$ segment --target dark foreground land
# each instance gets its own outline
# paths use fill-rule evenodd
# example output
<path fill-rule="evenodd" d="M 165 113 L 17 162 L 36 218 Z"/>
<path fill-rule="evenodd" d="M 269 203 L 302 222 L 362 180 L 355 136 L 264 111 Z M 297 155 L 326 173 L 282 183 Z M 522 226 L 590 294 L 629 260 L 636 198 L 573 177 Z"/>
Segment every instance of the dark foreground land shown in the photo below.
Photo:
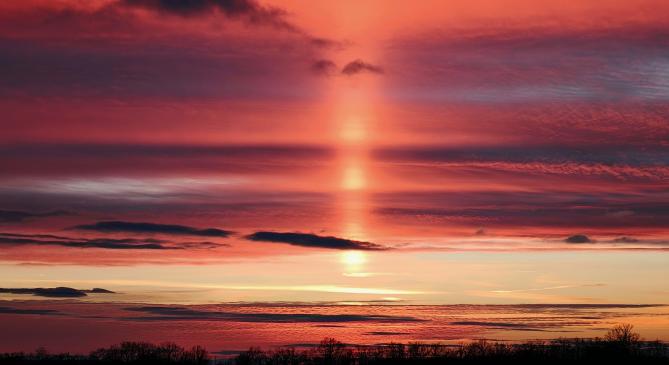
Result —
<path fill-rule="evenodd" d="M 266 351 L 254 347 L 231 358 L 221 359 L 211 355 L 203 348 L 198 346 L 187 349 L 171 343 L 157 345 L 139 342 L 127 342 L 94 351 L 88 355 L 50 354 L 42 349 L 32 353 L 10 353 L 0 354 L 0 364 L 214 364 L 247 365 L 318 365 L 429 364 L 669 364 L 669 347 L 663 342 L 642 341 L 630 326 L 618 326 L 610 331 L 603 339 L 561 339 L 544 342 L 530 342 L 519 344 L 510 344 L 482 341 L 459 345 L 422 344 L 418 343 L 365 346 L 346 345 L 333 339 L 325 339 L 317 346 L 311 349 L 299 351 L 294 348 L 283 348 Z"/>

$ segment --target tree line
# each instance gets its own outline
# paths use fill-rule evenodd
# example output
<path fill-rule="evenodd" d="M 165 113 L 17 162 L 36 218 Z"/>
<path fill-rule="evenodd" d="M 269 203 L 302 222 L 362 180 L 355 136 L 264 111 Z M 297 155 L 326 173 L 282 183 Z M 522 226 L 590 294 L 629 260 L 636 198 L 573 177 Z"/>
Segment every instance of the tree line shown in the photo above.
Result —
<path fill-rule="evenodd" d="M 177 364 L 192 365 L 209 364 L 232 365 L 390 365 L 485 364 L 512 364 L 516 365 L 531 364 L 591 364 L 595 363 L 614 364 L 620 363 L 637 364 L 669 364 L 669 347 L 661 341 L 643 341 L 630 325 L 620 325 L 611 329 L 603 338 L 583 339 L 559 339 L 547 341 L 533 341 L 522 343 L 510 343 L 492 342 L 484 340 L 458 345 L 415 343 L 394 343 L 372 346 L 348 345 L 331 338 L 326 338 L 313 348 L 302 350 L 291 348 L 278 348 L 265 351 L 259 348 L 251 348 L 231 358 L 215 358 L 202 347 L 196 346 L 187 349 L 172 343 L 157 345 L 145 342 L 127 342 L 94 351 L 87 355 L 51 354 L 42 348 L 32 353 L 10 353 L 0 354 L 0 364 Z"/>

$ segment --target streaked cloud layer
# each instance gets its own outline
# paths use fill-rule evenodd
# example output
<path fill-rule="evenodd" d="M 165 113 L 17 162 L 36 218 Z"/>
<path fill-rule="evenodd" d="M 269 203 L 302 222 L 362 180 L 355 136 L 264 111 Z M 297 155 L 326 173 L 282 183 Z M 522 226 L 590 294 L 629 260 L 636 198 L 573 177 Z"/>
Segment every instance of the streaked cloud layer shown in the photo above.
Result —
<path fill-rule="evenodd" d="M 5 323 L 20 324 L 14 334 L 3 333 L 1 350 L 23 348 L 20 344 L 29 336 L 33 324 L 41 322 L 50 348 L 68 347 L 80 351 L 97 346 L 106 341 L 138 336 L 155 342 L 166 336 L 185 344 L 199 343 L 216 350 L 240 350 L 258 340 L 275 346 L 313 343 L 312 338 L 328 333 L 344 336 L 349 343 L 373 344 L 382 336 L 392 338 L 397 341 L 418 340 L 460 341 L 466 339 L 500 336 L 494 338 L 515 339 L 525 335 L 541 338 L 564 335 L 592 335 L 603 331 L 600 327 L 610 321 L 635 320 L 641 314 L 653 316 L 655 325 L 639 321 L 639 326 L 646 331 L 666 329 L 667 319 L 662 306 L 613 304 L 584 306 L 574 305 L 538 305 L 483 306 L 469 305 L 437 306 L 394 306 L 378 307 L 371 313 L 366 306 L 340 306 L 332 304 L 309 305 L 305 303 L 277 304 L 240 303 L 232 304 L 176 306 L 149 306 L 125 303 L 88 303 L 46 300 L 39 302 L 1 302 L 0 315 Z M 81 337 L 76 345 L 70 344 L 69 337 L 51 335 L 62 330 L 64 325 L 75 335 L 86 333 L 86 328 L 100 328 L 110 335 Z M 183 334 L 183 325 L 192 329 Z M 208 327 L 203 323 L 217 323 Z"/>

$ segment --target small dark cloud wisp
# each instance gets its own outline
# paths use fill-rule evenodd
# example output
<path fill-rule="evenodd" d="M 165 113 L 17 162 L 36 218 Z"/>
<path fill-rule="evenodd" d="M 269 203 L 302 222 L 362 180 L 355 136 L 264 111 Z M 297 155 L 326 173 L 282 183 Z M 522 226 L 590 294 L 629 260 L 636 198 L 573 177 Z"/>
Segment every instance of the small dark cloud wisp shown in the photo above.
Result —
<path fill-rule="evenodd" d="M 370 331 L 372 332 L 367 332 L 363 333 L 364 335 L 377 336 L 390 336 L 403 335 L 407 335 L 411 333 L 407 332 L 400 332 L 382 331 Z"/>
<path fill-rule="evenodd" d="M 638 239 L 631 237 L 627 236 L 623 236 L 621 237 L 616 238 L 611 242 L 618 243 L 638 243 L 639 241 Z"/>
<path fill-rule="evenodd" d="M 576 234 L 578 235 L 573 235 L 566 238 L 565 241 L 567 243 L 579 244 L 590 243 L 594 243 L 595 241 L 586 235 L 580 234 Z"/>
<path fill-rule="evenodd" d="M 223 230 L 215 228 L 210 228 L 202 229 L 180 225 L 139 222 L 111 221 L 103 221 L 93 224 L 75 226 L 73 229 L 94 231 L 108 233 L 124 232 L 125 233 L 147 233 L 154 234 L 183 235 L 213 237 L 223 238 L 227 237 L 233 233 L 232 231 Z"/>
<path fill-rule="evenodd" d="M 23 309 L 8 307 L 0 307 L 0 314 L 28 315 L 61 315 L 64 314 L 56 310 L 46 309 Z"/>
<path fill-rule="evenodd" d="M 341 71 L 343 75 L 351 76 L 356 75 L 362 73 L 366 73 L 381 74 L 385 73 L 384 69 L 380 66 L 365 62 L 359 59 L 347 63 Z"/>
<path fill-rule="evenodd" d="M 313 62 L 311 66 L 312 72 L 317 75 L 326 76 L 332 75 L 336 72 L 337 66 L 333 61 L 326 59 L 321 59 Z"/>
<path fill-rule="evenodd" d="M 278 232 L 260 231 L 244 237 L 248 240 L 257 241 L 285 243 L 296 246 L 319 248 L 346 250 L 386 250 L 390 248 L 373 243 L 352 240 L 330 236 L 322 236 L 306 233 Z"/>
<path fill-rule="evenodd" d="M 28 219 L 37 218 L 66 215 L 70 213 L 63 211 L 56 211 L 41 213 L 34 213 L 21 211 L 5 210 L 0 210 L 0 223 L 15 223 L 22 222 Z"/>

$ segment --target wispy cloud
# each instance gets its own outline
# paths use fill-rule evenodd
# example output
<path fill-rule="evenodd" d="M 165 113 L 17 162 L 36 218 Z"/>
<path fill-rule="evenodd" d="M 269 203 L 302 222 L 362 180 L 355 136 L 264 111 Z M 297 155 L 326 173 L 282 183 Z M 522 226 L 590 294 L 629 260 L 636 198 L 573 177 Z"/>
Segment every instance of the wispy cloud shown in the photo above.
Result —
<path fill-rule="evenodd" d="M 645 23 L 641 21 L 607 22 L 592 21 L 591 26 L 569 26 L 531 25 L 526 22 L 504 26 L 482 26 L 428 34 L 414 35 L 396 42 L 394 51 L 388 52 L 391 65 L 403 66 L 404 78 L 386 89 L 393 97 L 470 104 L 514 104 L 556 102 L 600 102 L 641 100 L 652 101 L 666 100 L 669 96 L 669 86 L 666 67 L 667 27 L 663 21 Z"/>
<path fill-rule="evenodd" d="M 0 233 L 0 246 L 58 246 L 83 249 L 100 249 L 123 250 L 172 250 L 195 249 L 208 249 L 220 247 L 227 247 L 227 245 L 213 242 L 173 242 L 148 238 L 143 239 L 131 238 L 77 238 L 49 235 L 34 234 Z"/>
<path fill-rule="evenodd" d="M 8 307 L 0 306 L 0 314 L 28 315 L 62 315 L 64 314 L 56 310 L 50 309 L 27 309 Z"/>
<path fill-rule="evenodd" d="M 84 230 L 108 233 L 115 233 L 119 232 L 128 233 L 135 233 L 158 234 L 175 235 L 198 236 L 224 238 L 229 236 L 234 232 L 215 228 L 198 228 L 180 225 L 142 222 L 108 221 L 102 221 L 92 224 L 80 225 L 73 227 L 73 229 Z"/>
<path fill-rule="evenodd" d="M 607 285 L 598 283 L 596 284 L 591 284 L 569 285 L 562 285 L 546 287 L 536 288 L 523 289 L 505 290 L 492 290 L 491 293 L 500 293 L 498 294 L 509 293 L 529 292 L 538 291 L 545 291 L 565 289 L 573 288 L 592 287 L 602 287 Z"/>
<path fill-rule="evenodd" d="M 359 322 L 399 323 L 412 322 L 422 322 L 423 320 L 414 317 L 366 314 L 333 314 L 311 313 L 263 313 L 212 311 L 201 310 L 185 307 L 151 306 L 145 307 L 129 307 L 125 309 L 128 311 L 150 314 L 153 316 L 133 317 L 126 317 L 125 320 L 136 321 L 220 321 L 243 322 L 270 323 L 336 323 Z"/>
<path fill-rule="evenodd" d="M 59 210 L 60 211 L 54 211 L 42 213 L 27 212 L 23 211 L 4 210 L 0 210 L 0 223 L 11 223 L 22 222 L 29 219 L 38 218 L 67 215 L 71 213 L 68 212 Z"/>

